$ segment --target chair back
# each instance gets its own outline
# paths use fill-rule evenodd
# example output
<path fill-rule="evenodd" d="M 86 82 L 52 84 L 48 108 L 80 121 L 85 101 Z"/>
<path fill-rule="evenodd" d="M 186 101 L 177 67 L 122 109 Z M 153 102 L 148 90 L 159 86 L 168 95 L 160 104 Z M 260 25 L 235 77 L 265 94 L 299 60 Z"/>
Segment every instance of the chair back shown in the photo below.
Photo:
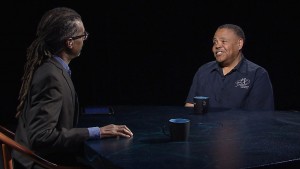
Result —
<path fill-rule="evenodd" d="M 20 144 L 14 140 L 14 138 L 15 134 L 11 131 L 4 127 L 0 125 L 0 142 L 1 144 L 4 169 L 14 169 L 12 157 L 12 150 L 18 151 L 19 152 L 25 156 L 29 158 L 37 164 L 46 169 L 82 169 L 81 167 L 65 166 L 58 165 L 47 160 L 42 158 L 26 147 Z"/>
<path fill-rule="evenodd" d="M 2 140 L 2 135 L 6 135 L 3 137 L 9 137 L 10 139 L 14 139 L 15 134 L 6 128 L 0 125 L 0 134 L 1 142 L 0 140 L 1 145 L 1 149 L 3 165 L 3 169 L 13 169 L 13 164 L 12 160 L 11 151 L 12 151 L 10 147 L 5 144 Z"/>

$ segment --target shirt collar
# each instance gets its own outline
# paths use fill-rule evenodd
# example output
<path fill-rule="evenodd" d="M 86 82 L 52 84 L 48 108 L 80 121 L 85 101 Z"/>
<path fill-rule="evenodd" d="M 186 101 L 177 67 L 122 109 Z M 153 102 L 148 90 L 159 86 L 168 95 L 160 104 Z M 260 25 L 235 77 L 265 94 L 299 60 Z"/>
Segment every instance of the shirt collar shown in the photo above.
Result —
<path fill-rule="evenodd" d="M 61 60 L 63 59 L 58 56 L 54 55 L 54 58 L 62 65 L 64 69 L 68 72 L 70 71 L 70 69 L 68 65 L 65 61 Z"/>
<path fill-rule="evenodd" d="M 240 62 L 232 69 L 235 70 L 242 72 L 240 73 L 245 73 L 246 71 L 246 64 L 244 63 L 245 61 L 244 55 L 242 54 L 241 53 L 241 58 Z M 212 67 L 211 71 L 220 71 L 222 70 L 218 63 L 215 61 L 216 64 Z"/>
<path fill-rule="evenodd" d="M 240 72 L 242 73 L 246 73 L 247 65 L 245 62 L 246 60 L 243 54 L 241 54 L 241 60 L 238 64 L 234 69 L 235 69 Z"/>
<path fill-rule="evenodd" d="M 63 69 L 70 70 L 70 68 L 67 63 L 63 60 L 61 60 L 63 59 L 58 56 L 54 55 L 54 58 L 65 68 Z"/>

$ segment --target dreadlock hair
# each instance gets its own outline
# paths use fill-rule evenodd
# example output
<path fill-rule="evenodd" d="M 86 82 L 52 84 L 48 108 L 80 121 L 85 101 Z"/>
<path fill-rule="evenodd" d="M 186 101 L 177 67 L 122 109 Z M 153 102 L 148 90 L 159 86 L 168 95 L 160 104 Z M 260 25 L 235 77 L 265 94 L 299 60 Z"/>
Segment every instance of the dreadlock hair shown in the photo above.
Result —
<path fill-rule="evenodd" d="M 32 80 L 33 75 L 36 69 L 46 60 L 52 57 L 60 51 L 64 49 L 64 45 L 65 41 L 70 37 L 74 36 L 78 30 L 78 26 L 77 25 L 78 21 L 82 22 L 81 17 L 77 12 L 72 9 L 64 7 L 57 7 L 46 12 L 42 17 L 38 25 L 36 34 L 36 38 L 31 44 L 27 50 L 27 55 L 26 62 L 24 68 L 24 73 L 22 77 L 22 84 L 19 93 L 17 111 L 16 117 L 18 117 L 24 108 L 24 103 L 30 89 L 30 84 Z"/>

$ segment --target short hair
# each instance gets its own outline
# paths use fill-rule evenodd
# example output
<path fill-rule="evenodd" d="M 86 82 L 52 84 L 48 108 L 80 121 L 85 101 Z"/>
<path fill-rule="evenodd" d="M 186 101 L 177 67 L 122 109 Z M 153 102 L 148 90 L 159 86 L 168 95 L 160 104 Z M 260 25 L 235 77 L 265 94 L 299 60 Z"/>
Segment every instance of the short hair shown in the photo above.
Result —
<path fill-rule="evenodd" d="M 244 32 L 243 30 L 240 26 L 232 24 L 225 24 L 220 26 L 219 25 L 218 29 L 226 28 L 227 29 L 233 30 L 236 35 L 243 39 L 244 43 L 246 39 L 245 36 Z"/>

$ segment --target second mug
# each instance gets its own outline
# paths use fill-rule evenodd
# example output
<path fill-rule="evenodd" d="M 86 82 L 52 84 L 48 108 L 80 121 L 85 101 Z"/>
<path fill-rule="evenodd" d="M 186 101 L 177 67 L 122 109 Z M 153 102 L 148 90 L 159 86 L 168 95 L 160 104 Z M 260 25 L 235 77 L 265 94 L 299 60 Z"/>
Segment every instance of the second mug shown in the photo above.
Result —
<path fill-rule="evenodd" d="M 194 113 L 197 114 L 203 114 L 208 112 L 209 106 L 209 97 L 203 96 L 197 96 L 193 98 L 194 104 Z"/>

